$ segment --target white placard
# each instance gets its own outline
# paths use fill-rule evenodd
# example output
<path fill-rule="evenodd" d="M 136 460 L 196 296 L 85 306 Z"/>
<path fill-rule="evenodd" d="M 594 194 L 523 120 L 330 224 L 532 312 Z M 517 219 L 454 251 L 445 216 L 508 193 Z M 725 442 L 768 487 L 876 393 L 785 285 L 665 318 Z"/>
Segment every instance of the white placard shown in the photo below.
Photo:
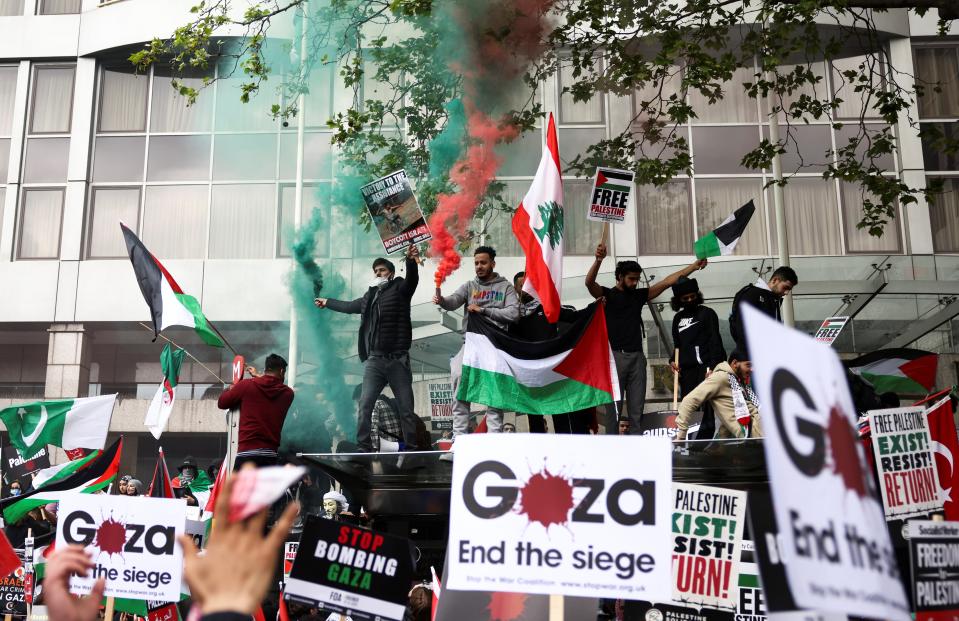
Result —
<path fill-rule="evenodd" d="M 864 466 L 864 451 L 855 428 L 854 409 L 845 378 L 845 371 L 834 350 L 809 336 L 787 328 L 746 304 L 742 310 L 754 370 L 753 375 L 762 409 L 765 453 L 775 515 L 780 530 L 783 560 L 790 589 L 799 608 L 843 612 L 858 616 L 909 620 L 909 610 L 896 559 L 870 471 Z"/>
<path fill-rule="evenodd" d="M 906 407 L 869 411 L 870 429 L 876 464 L 878 471 L 883 504 L 887 521 L 925 515 L 943 508 L 943 499 L 940 493 L 938 477 L 927 416 L 923 407 Z"/>
<path fill-rule="evenodd" d="M 83 545 L 93 558 L 94 568 L 88 576 L 73 576 L 70 580 L 70 592 L 87 595 L 98 577 L 106 578 L 106 596 L 162 601 L 179 601 L 183 563 L 182 549 L 177 539 L 184 532 L 187 506 L 180 500 L 143 497 L 113 496 L 89 494 L 74 494 L 63 499 L 60 504 L 56 543 L 58 549 L 73 544 Z"/>
<path fill-rule="evenodd" d="M 478 434 L 460 437 L 456 443 L 452 483 L 448 560 L 450 567 L 448 588 L 457 589 L 668 601 L 671 597 L 671 443 L 665 437 L 529 435 L 525 434 Z"/>

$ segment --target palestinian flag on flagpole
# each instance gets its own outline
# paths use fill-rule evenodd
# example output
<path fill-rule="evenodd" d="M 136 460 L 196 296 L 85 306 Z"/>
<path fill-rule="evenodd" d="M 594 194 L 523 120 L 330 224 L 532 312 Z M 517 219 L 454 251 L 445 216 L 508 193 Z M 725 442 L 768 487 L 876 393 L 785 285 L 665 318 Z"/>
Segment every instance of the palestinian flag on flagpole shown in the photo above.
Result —
<path fill-rule="evenodd" d="M 177 385 L 179 372 L 185 352 L 181 349 L 173 350 L 168 342 L 162 350 L 160 358 L 162 371 L 164 378 L 149 407 L 144 423 L 154 437 L 159 440 L 168 423 L 169 418 L 172 413 L 175 396 L 174 389 Z"/>
<path fill-rule="evenodd" d="M 552 114 L 550 114 L 546 142 L 538 169 L 530 188 L 512 218 L 512 229 L 526 256 L 526 278 L 523 290 L 539 299 L 549 322 L 556 323 L 559 317 L 562 286 L 562 264 L 564 252 L 564 200 L 557 134 Z"/>
<path fill-rule="evenodd" d="M 119 467 L 122 444 L 122 437 L 108 448 L 95 453 L 95 459 L 88 463 L 86 467 L 63 479 L 53 482 L 48 481 L 42 488 L 27 492 L 20 496 L 7 498 L 0 501 L 4 519 L 9 522 L 17 522 L 30 511 L 47 504 L 58 502 L 69 495 L 79 493 L 93 493 L 107 488 L 116 478 Z"/>
<path fill-rule="evenodd" d="M 694 253 L 698 259 L 732 254 L 735 248 L 755 210 L 754 202 L 751 200 L 728 217 L 714 230 L 697 240 L 694 245 Z"/>
<path fill-rule="evenodd" d="M 530 342 L 513 338 L 478 315 L 470 314 L 464 347 L 462 373 L 456 399 L 531 414 L 562 414 L 609 403 L 619 399 L 619 388 L 612 352 L 609 346 L 604 308 L 598 303 L 593 303 L 566 332 L 545 341 Z"/>
<path fill-rule="evenodd" d="M 846 362 L 846 367 L 853 373 L 859 376 L 879 394 L 890 392 L 901 394 L 925 394 L 932 391 L 935 385 L 938 362 L 938 355 L 933 353 L 920 350 L 901 348 L 879 350 Z"/>
<path fill-rule="evenodd" d="M 140 289 L 151 312 L 156 337 L 160 332 L 170 326 L 178 325 L 193 328 L 204 342 L 212 346 L 223 347 L 224 343 L 202 312 L 199 302 L 192 296 L 185 294 L 167 270 L 148 250 L 132 231 L 121 223 L 121 227 L 129 255 Z"/>
<path fill-rule="evenodd" d="M 148 491 L 146 496 L 157 498 L 175 498 L 171 477 L 165 461 L 164 453 L 161 446 L 158 451 L 158 459 L 155 468 L 154 474 Z"/>
<path fill-rule="evenodd" d="M 10 441 L 23 457 L 35 455 L 40 448 L 48 444 L 68 449 L 84 448 L 101 450 L 105 444 L 117 394 L 94 397 L 44 401 L 15 405 L 0 410 L 0 417 L 9 432 Z"/>

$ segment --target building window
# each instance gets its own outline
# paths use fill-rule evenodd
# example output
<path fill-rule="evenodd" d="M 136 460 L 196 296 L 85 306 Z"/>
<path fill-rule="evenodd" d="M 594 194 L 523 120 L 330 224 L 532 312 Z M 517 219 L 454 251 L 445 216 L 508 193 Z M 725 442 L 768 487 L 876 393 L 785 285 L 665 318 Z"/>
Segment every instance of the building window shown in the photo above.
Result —
<path fill-rule="evenodd" d="M 696 126 L 692 129 L 693 142 L 692 146 L 693 162 L 696 174 L 721 174 L 754 173 L 759 172 L 741 165 L 741 161 L 744 155 L 759 146 L 760 134 L 757 125 L 750 126 L 716 126 L 712 127 Z"/>
<path fill-rule="evenodd" d="M 731 80 L 722 84 L 722 99 L 714 103 L 710 103 L 707 97 L 694 88 L 689 88 L 689 102 L 698 115 L 693 123 L 753 123 L 758 122 L 758 105 L 756 100 L 748 95 L 744 84 L 755 80 L 753 68 L 739 68 L 733 72 L 733 76 Z"/>
<path fill-rule="evenodd" d="M 31 112 L 30 134 L 69 134 L 71 126 L 75 66 L 40 65 L 35 67 L 33 96 Z"/>
<path fill-rule="evenodd" d="M 82 0 L 40 0 L 38 10 L 38 14 L 43 15 L 78 14 L 81 10 Z"/>
<path fill-rule="evenodd" d="M 934 144 L 927 138 L 922 138 L 923 158 L 925 170 L 932 171 L 959 171 L 959 153 L 948 153 L 936 148 Z M 959 122 L 952 122 L 948 123 L 923 123 L 922 126 L 937 128 L 947 139 L 956 139 L 959 135 Z"/>
<path fill-rule="evenodd" d="M 24 12 L 24 4 L 23 0 L 0 0 L 0 16 L 21 16 Z"/>
<path fill-rule="evenodd" d="M 880 118 L 877 99 L 867 91 L 861 89 L 863 85 L 852 81 L 843 73 L 852 70 L 858 74 L 868 74 L 868 83 L 871 88 L 885 88 L 887 67 L 879 54 L 872 54 L 832 60 L 832 92 L 834 97 L 842 100 L 835 110 L 834 114 L 837 119 L 843 119 Z"/>
<path fill-rule="evenodd" d="M 762 179 L 738 178 L 714 179 L 696 179 L 695 184 L 697 223 L 696 237 L 699 238 L 713 230 L 736 210 L 753 200 L 755 211 L 734 252 L 735 255 L 767 255 L 766 213 L 764 208 Z"/>
<path fill-rule="evenodd" d="M 127 250 L 118 225 L 121 221 L 133 231 L 138 229 L 140 206 L 140 191 L 139 187 L 125 188 L 95 187 L 91 193 L 91 209 L 88 257 L 93 258 L 126 258 Z"/>
<path fill-rule="evenodd" d="M 935 197 L 934 201 L 929 204 L 931 225 L 933 237 L 934 252 L 959 252 L 959 178 L 944 178 L 943 193 Z"/>
<path fill-rule="evenodd" d="M 795 255 L 841 255 L 841 243 L 835 182 L 817 177 L 795 177 L 790 179 L 784 188 L 784 206 L 788 238 L 789 253 Z"/>
<path fill-rule="evenodd" d="M 330 239 L 332 227 L 332 221 L 330 217 L 331 187 L 329 183 L 312 185 L 304 184 L 302 192 L 301 228 L 306 226 L 314 216 L 314 210 L 321 210 L 316 216 L 319 224 L 315 227 L 315 244 L 314 257 L 327 257 L 330 253 Z M 285 257 L 292 256 L 293 235 L 295 231 L 294 224 L 295 186 L 291 185 L 282 185 L 280 191 L 279 246 L 277 252 L 278 256 Z"/>
<path fill-rule="evenodd" d="M 55 259 L 59 256 L 64 189 L 60 188 L 24 188 L 23 193 L 23 202 L 21 216 L 18 257 L 22 259 Z"/>
<path fill-rule="evenodd" d="M 868 229 L 856 227 L 862 217 L 863 204 L 864 198 L 862 186 L 841 182 L 842 200 L 842 212 L 847 252 L 854 253 L 882 253 L 886 252 L 897 253 L 901 252 L 899 211 L 898 205 L 894 207 L 894 215 L 884 227 L 884 231 L 881 237 L 870 235 Z M 879 202 L 877 196 L 866 194 L 874 204 Z"/>
<path fill-rule="evenodd" d="M 205 185 L 164 185 L 147 187 L 142 226 L 142 240 L 155 256 L 169 259 L 192 258 L 205 258 L 209 186 Z"/>
<path fill-rule="evenodd" d="M 104 66 L 101 75 L 101 91 L 98 132 L 140 132 L 145 131 L 149 78 L 138 74 L 127 66 Z"/>
<path fill-rule="evenodd" d="M 918 102 L 920 117 L 928 119 L 959 117 L 959 45 L 944 47 L 919 47 L 914 49 L 914 55 L 917 84 L 924 86 L 924 91 Z M 937 85 L 942 91 L 937 93 L 933 90 Z"/>
<path fill-rule="evenodd" d="M 680 180 L 670 182 L 663 186 L 654 186 L 644 185 L 639 187 L 635 203 L 637 213 L 639 255 L 669 254 L 689 254 L 692 247 L 692 220 L 689 181 Z"/>
<path fill-rule="evenodd" d="M 257 259 L 272 258 L 274 250 L 275 204 L 275 186 L 271 184 L 213 185 L 213 192 L 210 223 L 209 259 Z"/>
<path fill-rule="evenodd" d="M 14 103 L 18 73 L 18 68 L 14 66 L 0 66 L 0 187 L 7 182 L 14 108 Z"/>
<path fill-rule="evenodd" d="M 563 92 L 565 88 L 575 83 L 577 79 L 573 77 L 574 69 L 569 64 L 568 59 L 560 69 L 558 76 L 559 100 L 559 123 L 564 124 L 603 124 L 605 120 L 604 97 L 603 92 L 596 92 L 588 101 L 575 101 L 571 92 Z M 581 74 L 579 80 L 586 76 Z"/>
<path fill-rule="evenodd" d="M 592 255 L 602 234 L 602 223 L 587 220 L 587 210 L 592 198 L 593 179 L 589 179 L 563 180 L 564 192 L 564 250 L 566 255 Z M 635 208 L 632 204 L 629 208 Z"/>

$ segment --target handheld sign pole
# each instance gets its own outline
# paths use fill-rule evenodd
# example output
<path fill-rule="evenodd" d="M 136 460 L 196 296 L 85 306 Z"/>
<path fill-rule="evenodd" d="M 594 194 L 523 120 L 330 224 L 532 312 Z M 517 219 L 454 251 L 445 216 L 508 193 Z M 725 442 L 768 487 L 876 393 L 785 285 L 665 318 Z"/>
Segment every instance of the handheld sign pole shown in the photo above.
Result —
<path fill-rule="evenodd" d="M 549 621 L 564 621 L 564 595 L 556 595 L 554 594 L 549 596 Z"/>
<path fill-rule="evenodd" d="M 106 598 L 104 617 L 104 621 L 112 621 L 113 617 L 115 602 L 115 598 L 112 596 Z"/>
<path fill-rule="evenodd" d="M 609 231 L 609 222 L 604 222 L 602 228 L 601 238 L 600 243 L 605 246 L 607 243 Z"/>
<path fill-rule="evenodd" d="M 671 408 L 675 411 L 678 410 L 678 399 L 679 385 L 678 381 L 679 375 L 679 349 L 675 348 L 674 359 L 676 368 L 674 373 L 673 392 L 673 407 Z"/>

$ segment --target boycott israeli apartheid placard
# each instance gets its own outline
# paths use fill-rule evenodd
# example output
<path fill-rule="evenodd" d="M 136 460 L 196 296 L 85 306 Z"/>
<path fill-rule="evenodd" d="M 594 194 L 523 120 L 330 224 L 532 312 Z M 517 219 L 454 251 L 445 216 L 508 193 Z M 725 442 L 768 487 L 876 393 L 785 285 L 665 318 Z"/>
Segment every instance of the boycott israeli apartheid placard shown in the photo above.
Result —
<path fill-rule="evenodd" d="M 618 223 L 623 221 L 632 196 L 634 172 L 602 167 L 598 167 L 595 174 L 587 216 L 587 220 Z"/>
<path fill-rule="evenodd" d="M 914 602 L 917 621 L 953 620 L 959 617 L 959 522 L 915 521 L 907 523 Z"/>
<path fill-rule="evenodd" d="M 450 523 L 448 550 L 449 588 L 464 590 L 501 590 L 527 593 L 668 601 L 671 597 L 670 572 L 672 539 L 670 535 L 671 445 L 666 437 L 476 434 L 457 438 L 451 488 Z"/>
<path fill-rule="evenodd" d="M 96 578 L 106 578 L 106 597 L 163 601 L 179 601 L 183 562 L 182 549 L 176 538 L 184 533 L 187 505 L 180 500 L 140 497 L 73 494 L 60 500 L 56 540 L 57 549 L 76 544 L 83 546 L 92 555 L 94 566 L 88 575 L 70 577 L 70 592 L 83 595 L 90 593 Z"/>
<path fill-rule="evenodd" d="M 845 371 L 834 350 L 804 334 L 783 326 L 752 307 L 742 306 L 759 399 L 763 406 L 764 449 L 785 574 L 793 597 L 800 608 L 890 619 L 909 619 L 908 605 L 883 513 L 870 472 L 864 467 L 864 453 L 854 425 L 855 412 L 845 378 Z"/>
<path fill-rule="evenodd" d="M 740 552 L 746 507 L 746 492 L 715 487 L 674 483 L 672 525 L 674 546 L 672 556 L 673 600 L 693 605 L 735 610 L 739 574 Z"/>
<path fill-rule="evenodd" d="M 431 235 L 423 214 L 418 204 L 405 170 L 399 170 L 376 180 L 360 188 L 370 216 L 387 253 L 397 252 L 410 245 L 431 239 Z"/>
<path fill-rule="evenodd" d="M 893 520 L 923 515 L 943 508 L 943 500 L 940 496 L 936 468 L 925 409 L 920 406 L 869 411 L 873 450 L 878 470 L 881 492 L 886 519 Z"/>
<path fill-rule="evenodd" d="M 428 390 L 431 414 L 431 428 L 435 431 L 452 429 L 452 418 L 453 396 L 452 383 L 448 381 L 446 382 L 428 383 Z"/>
<path fill-rule="evenodd" d="M 407 539 L 310 515 L 305 526 L 284 593 L 287 600 L 323 608 L 351 617 L 354 621 L 377 620 L 403 621 L 413 570 L 412 546 Z"/>

